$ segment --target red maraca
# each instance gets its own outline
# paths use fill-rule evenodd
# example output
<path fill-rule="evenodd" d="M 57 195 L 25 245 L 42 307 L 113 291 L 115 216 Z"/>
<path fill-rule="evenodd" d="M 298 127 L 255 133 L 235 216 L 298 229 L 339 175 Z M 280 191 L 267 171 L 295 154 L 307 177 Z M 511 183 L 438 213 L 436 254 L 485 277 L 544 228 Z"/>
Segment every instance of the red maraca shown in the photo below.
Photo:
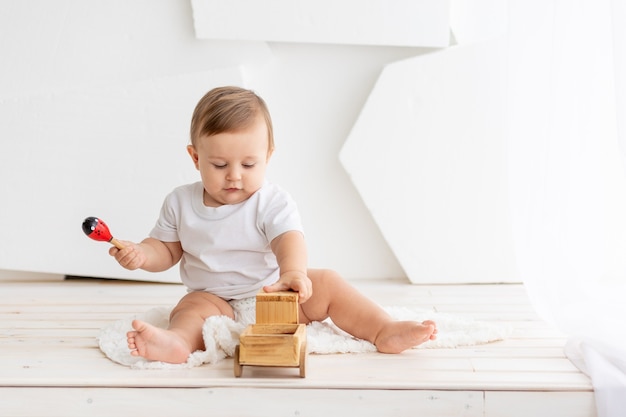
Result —
<path fill-rule="evenodd" d="M 96 217 L 87 217 L 82 224 L 82 229 L 85 234 L 90 238 L 97 241 L 105 241 L 110 243 L 119 249 L 123 249 L 124 245 L 122 244 L 112 236 L 108 227 L 102 220 Z"/>

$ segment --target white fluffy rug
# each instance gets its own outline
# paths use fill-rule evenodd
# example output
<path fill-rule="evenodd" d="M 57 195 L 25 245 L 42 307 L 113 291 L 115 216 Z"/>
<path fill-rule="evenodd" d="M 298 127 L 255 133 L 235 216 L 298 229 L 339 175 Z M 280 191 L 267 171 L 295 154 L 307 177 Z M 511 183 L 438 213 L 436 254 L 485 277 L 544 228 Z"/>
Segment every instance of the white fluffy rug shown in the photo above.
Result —
<path fill-rule="evenodd" d="M 238 322 L 224 316 L 208 318 L 203 327 L 203 335 L 206 347 L 206 351 L 197 351 L 191 354 L 186 363 L 177 365 L 147 360 L 143 358 L 131 356 L 126 341 L 126 332 L 131 329 L 132 318 L 119 320 L 104 327 L 98 337 L 100 348 L 107 357 L 120 364 L 141 369 L 180 368 L 189 368 L 208 363 L 215 363 L 233 354 L 239 339 L 239 335 L 253 319 L 255 313 L 248 311 L 247 314 L 238 314 Z M 474 320 L 470 318 L 407 307 L 388 307 L 384 309 L 395 319 L 421 321 L 429 319 L 437 322 L 438 330 L 437 339 L 418 346 L 415 348 L 450 348 L 482 344 L 504 339 L 511 334 L 512 329 L 508 326 Z M 336 327 L 330 320 L 322 322 L 313 322 L 307 326 L 307 352 L 319 354 L 373 352 L 377 349 L 369 342 L 354 338 Z M 171 308 L 154 308 L 141 315 L 135 317 L 160 327 L 167 327 Z"/>

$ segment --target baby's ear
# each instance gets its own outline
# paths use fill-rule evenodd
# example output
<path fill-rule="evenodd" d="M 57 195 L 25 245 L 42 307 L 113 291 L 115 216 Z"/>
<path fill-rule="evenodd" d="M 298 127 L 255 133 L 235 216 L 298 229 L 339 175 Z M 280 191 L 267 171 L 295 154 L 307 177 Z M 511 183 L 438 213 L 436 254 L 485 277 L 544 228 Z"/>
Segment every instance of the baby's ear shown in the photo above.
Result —
<path fill-rule="evenodd" d="M 197 151 L 193 145 L 188 145 L 187 148 L 187 150 L 190 156 L 193 161 L 196 168 L 197 169 L 199 169 L 198 163 L 198 159 L 199 159 Z"/>

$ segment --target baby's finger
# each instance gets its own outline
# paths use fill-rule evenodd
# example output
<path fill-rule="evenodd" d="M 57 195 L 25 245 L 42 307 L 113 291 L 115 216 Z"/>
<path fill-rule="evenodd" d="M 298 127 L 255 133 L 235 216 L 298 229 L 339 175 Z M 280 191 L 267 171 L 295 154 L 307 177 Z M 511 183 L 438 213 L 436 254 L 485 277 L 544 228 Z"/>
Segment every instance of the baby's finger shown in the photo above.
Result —
<path fill-rule="evenodd" d="M 296 281 L 295 284 L 292 289 L 297 292 L 298 292 L 299 296 L 299 303 L 301 304 L 305 302 L 311 297 L 312 293 L 312 288 L 309 282 L 300 281 Z"/>
<path fill-rule="evenodd" d="M 275 292 L 289 290 L 289 287 L 283 283 L 279 281 L 275 283 L 270 285 L 268 285 L 263 287 L 264 292 Z"/>

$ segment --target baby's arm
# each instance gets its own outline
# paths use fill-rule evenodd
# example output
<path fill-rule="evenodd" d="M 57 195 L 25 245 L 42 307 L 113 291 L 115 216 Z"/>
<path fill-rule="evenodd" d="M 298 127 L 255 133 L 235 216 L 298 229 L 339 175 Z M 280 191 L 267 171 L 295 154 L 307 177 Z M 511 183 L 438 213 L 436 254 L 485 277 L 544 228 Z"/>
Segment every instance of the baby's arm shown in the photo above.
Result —
<path fill-rule="evenodd" d="M 126 241 L 120 241 L 125 245 L 124 249 L 118 249 L 112 246 L 109 250 L 109 254 L 115 258 L 121 266 L 130 270 L 134 270 L 139 268 L 151 272 L 160 272 L 168 269 L 177 263 L 180 259 L 182 255 L 182 247 L 180 242 L 165 242 L 152 238 L 147 238 L 138 244 Z"/>
<path fill-rule="evenodd" d="M 293 290 L 299 292 L 299 300 L 301 304 L 305 302 L 312 296 L 312 284 L 307 275 L 307 250 L 303 234 L 298 231 L 288 231 L 275 238 L 271 243 L 271 247 L 277 259 L 280 270 L 280 278 L 275 284 L 264 287 L 265 292 L 269 292 L 285 290 Z"/>

